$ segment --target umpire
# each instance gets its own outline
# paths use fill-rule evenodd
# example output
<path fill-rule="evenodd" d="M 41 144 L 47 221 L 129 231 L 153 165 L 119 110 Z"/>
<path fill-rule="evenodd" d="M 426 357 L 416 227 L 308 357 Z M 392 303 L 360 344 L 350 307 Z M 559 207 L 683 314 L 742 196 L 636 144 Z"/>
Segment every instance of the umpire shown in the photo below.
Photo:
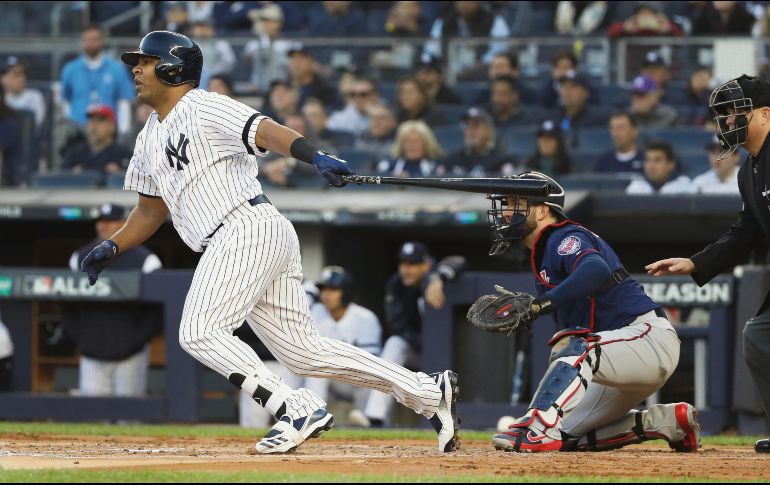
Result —
<path fill-rule="evenodd" d="M 149 342 L 159 332 L 161 321 L 157 314 L 149 308 L 132 303 L 101 302 L 68 303 L 64 308 L 64 324 L 68 332 L 76 342 L 81 352 L 80 367 L 80 394 L 88 396 L 123 396 L 137 397 L 145 394 L 149 367 Z M 68 262 L 71 270 L 79 272 L 82 260 L 96 245 L 113 234 L 123 225 L 126 214 L 122 207 L 111 204 L 104 204 L 96 221 L 97 239 L 75 251 Z M 158 257 L 143 245 L 116 255 L 110 269 L 123 270 L 140 270 L 147 273 L 160 269 L 162 265 Z"/>
<path fill-rule="evenodd" d="M 716 88 L 710 97 L 709 106 L 714 114 L 717 127 L 717 135 L 723 148 L 720 159 L 730 156 L 741 146 L 751 154 L 741 168 L 738 175 L 740 191 L 744 205 L 737 220 L 721 238 L 690 258 L 671 258 L 658 261 L 647 266 L 648 273 L 656 276 L 669 274 L 678 275 L 691 274 L 696 283 L 702 286 L 720 273 L 730 270 L 744 260 L 751 251 L 763 247 L 770 238 L 770 192 L 767 188 L 770 184 L 770 149 L 768 145 L 770 129 L 770 82 L 754 77 L 743 75 Z M 770 293 L 756 316 L 748 321 L 744 329 L 744 356 L 758 390 L 766 412 L 770 415 Z M 762 453 L 770 453 L 770 438 L 756 442 L 755 451 Z"/>

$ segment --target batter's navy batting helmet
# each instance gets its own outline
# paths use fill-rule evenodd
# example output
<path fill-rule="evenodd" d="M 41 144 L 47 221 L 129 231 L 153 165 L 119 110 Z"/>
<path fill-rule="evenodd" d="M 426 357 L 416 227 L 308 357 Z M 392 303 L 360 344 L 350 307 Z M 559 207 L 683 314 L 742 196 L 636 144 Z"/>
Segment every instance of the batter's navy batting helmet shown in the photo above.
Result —
<path fill-rule="evenodd" d="M 159 61 L 155 68 L 156 76 L 165 84 L 172 86 L 179 86 L 186 83 L 190 83 L 195 87 L 199 86 L 203 64 L 203 57 L 200 48 L 186 36 L 177 33 L 166 31 L 155 31 L 149 33 L 142 39 L 138 51 L 128 52 L 121 55 L 121 60 L 128 65 L 136 66 L 141 55 L 156 57 Z"/>
<path fill-rule="evenodd" d="M 524 238 L 527 234 L 526 221 L 532 205 L 543 204 L 548 206 L 558 219 L 567 219 L 564 209 L 565 199 L 565 192 L 562 186 L 552 178 L 540 172 L 531 171 L 510 177 L 516 179 L 534 179 L 545 180 L 550 187 L 549 194 L 541 197 L 531 196 L 526 198 L 526 204 L 518 202 L 519 197 L 515 197 L 514 207 L 507 207 L 509 196 L 498 194 L 489 194 L 488 198 L 492 201 L 492 209 L 488 211 L 488 219 L 492 235 L 492 247 L 489 254 L 494 255 L 501 254 L 507 251 L 512 244 Z M 506 212 L 510 213 L 510 219 L 506 221 Z"/>
<path fill-rule="evenodd" d="M 322 269 L 320 280 L 315 284 L 321 292 L 326 287 L 338 289 L 342 290 L 342 297 L 344 306 L 349 304 L 354 300 L 355 286 L 355 282 L 351 274 L 343 268 L 339 266 L 328 266 Z"/>

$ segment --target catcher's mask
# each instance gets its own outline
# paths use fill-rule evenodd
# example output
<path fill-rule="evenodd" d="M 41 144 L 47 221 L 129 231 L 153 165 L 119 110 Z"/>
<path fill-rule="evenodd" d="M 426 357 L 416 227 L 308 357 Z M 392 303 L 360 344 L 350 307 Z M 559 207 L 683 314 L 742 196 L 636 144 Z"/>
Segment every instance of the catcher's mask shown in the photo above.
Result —
<path fill-rule="evenodd" d="M 563 188 L 554 179 L 540 172 L 529 171 L 509 178 L 516 179 L 538 179 L 547 181 L 550 187 L 550 194 L 542 197 L 520 197 L 498 194 L 488 194 L 487 198 L 491 200 L 493 206 L 488 212 L 488 221 L 490 226 L 492 243 L 489 255 L 497 255 L 505 253 L 511 246 L 526 237 L 526 221 L 529 215 L 531 207 L 540 204 L 547 204 L 559 219 L 567 219 L 564 209 L 565 193 Z M 506 221 L 506 212 L 510 213 L 510 220 Z M 514 205 L 509 207 L 509 198 Z"/>
<path fill-rule="evenodd" d="M 713 112 L 716 125 L 716 135 L 723 149 L 718 158 L 720 160 L 732 155 L 740 146 L 746 143 L 751 113 L 754 108 L 754 104 L 751 98 L 744 91 L 742 84 L 752 79 L 751 77 L 745 75 L 729 81 L 716 88 L 712 93 L 709 100 L 709 107 Z M 732 118 L 732 126 L 728 125 L 728 120 Z"/>

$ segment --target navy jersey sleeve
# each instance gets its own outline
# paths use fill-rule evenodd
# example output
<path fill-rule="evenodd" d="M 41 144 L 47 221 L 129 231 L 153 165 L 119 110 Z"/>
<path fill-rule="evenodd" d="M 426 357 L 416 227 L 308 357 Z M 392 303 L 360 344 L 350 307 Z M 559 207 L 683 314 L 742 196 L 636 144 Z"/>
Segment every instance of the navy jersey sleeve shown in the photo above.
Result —
<path fill-rule="evenodd" d="M 553 262 L 553 266 L 559 269 L 560 273 L 568 275 L 573 273 L 582 259 L 590 254 L 599 254 L 595 240 L 583 231 L 576 230 L 563 233 L 555 242 L 555 246 L 550 248 L 549 255 Z"/>

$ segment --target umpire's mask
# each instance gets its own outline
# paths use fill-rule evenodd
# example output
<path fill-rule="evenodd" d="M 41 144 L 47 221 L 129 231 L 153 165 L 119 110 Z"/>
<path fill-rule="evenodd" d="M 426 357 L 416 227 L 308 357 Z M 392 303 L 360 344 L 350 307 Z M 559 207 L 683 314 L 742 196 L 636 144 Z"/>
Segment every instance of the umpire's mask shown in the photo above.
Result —
<path fill-rule="evenodd" d="M 732 155 L 738 147 L 746 143 L 751 113 L 754 108 L 752 99 L 745 94 L 740 82 L 752 79 L 751 77 L 745 75 L 729 81 L 716 88 L 710 96 L 709 107 L 713 112 L 716 125 L 716 135 L 723 149 L 718 158 L 720 160 Z M 728 124 L 728 120 L 732 121 L 731 126 Z"/>

